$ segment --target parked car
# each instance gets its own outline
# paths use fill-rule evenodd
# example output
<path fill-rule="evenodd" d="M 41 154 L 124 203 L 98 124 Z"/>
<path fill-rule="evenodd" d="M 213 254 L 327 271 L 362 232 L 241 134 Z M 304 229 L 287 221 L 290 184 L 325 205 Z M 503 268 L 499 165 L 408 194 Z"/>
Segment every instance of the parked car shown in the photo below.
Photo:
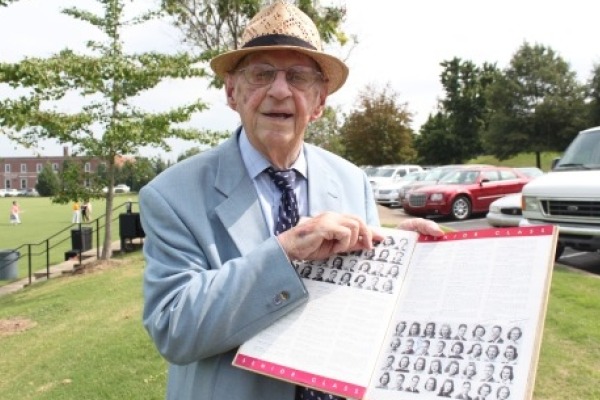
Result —
<path fill-rule="evenodd" d="M 39 197 L 39 194 L 35 188 L 28 188 L 20 191 L 19 195 L 21 196 L 28 197 Z"/>
<path fill-rule="evenodd" d="M 377 168 L 376 166 L 366 165 L 362 166 L 361 167 L 361 168 L 365 173 L 368 176 L 366 177 L 370 177 L 376 172 Z"/>
<path fill-rule="evenodd" d="M 117 184 L 119 185 L 115 185 L 113 189 L 113 193 L 128 193 L 130 192 L 130 188 L 128 185 L 124 184 Z M 103 193 L 108 193 L 108 187 L 105 187 L 102 189 Z"/>
<path fill-rule="evenodd" d="M 427 186 L 436 185 L 441 178 L 452 171 L 462 168 L 467 168 L 479 166 L 484 166 L 477 164 L 452 164 L 432 168 L 427 171 L 427 175 L 421 180 L 412 182 L 402 187 L 402 188 L 399 192 L 399 202 L 401 205 L 406 195 L 406 194 L 412 190 L 417 189 L 421 187 Z"/>
<path fill-rule="evenodd" d="M 437 185 L 419 188 L 408 193 L 403 202 L 403 207 L 406 213 L 411 215 L 428 216 L 434 215 L 449 216 L 462 221 L 467 218 L 473 213 L 487 212 L 491 203 L 495 200 L 506 195 L 521 192 L 522 187 L 531 179 L 513 168 L 503 167 L 485 167 L 481 166 L 454 170 L 441 178 Z"/>
<path fill-rule="evenodd" d="M 515 169 L 518 171 L 531 178 L 534 178 L 543 175 L 544 173 L 542 170 L 536 167 L 516 167 Z"/>
<path fill-rule="evenodd" d="M 411 172 L 423 171 L 422 167 L 418 165 L 398 165 L 394 164 L 392 165 L 383 165 L 378 167 L 369 178 L 372 188 L 375 189 L 379 186 L 387 183 L 391 183 L 400 179 Z"/>
<path fill-rule="evenodd" d="M 566 150 L 562 158 L 554 161 L 552 170 L 523 187 L 523 215 L 522 226 L 552 224 L 559 227 L 559 234 L 556 257 L 560 257 L 564 249 L 568 247 L 578 251 L 595 252 L 600 251 L 600 184 L 600 125 L 578 133 Z"/>
<path fill-rule="evenodd" d="M 0 189 L 0 197 L 16 197 L 19 195 L 19 191 L 15 188 L 7 188 L 5 189 Z"/>
<path fill-rule="evenodd" d="M 486 217 L 487 222 L 492 226 L 497 227 L 502 227 L 519 226 L 520 222 L 522 219 L 522 195 L 519 193 L 505 196 L 492 202 Z M 534 167 L 519 167 L 514 169 L 516 169 L 532 179 L 545 174 L 541 169 Z"/>
<path fill-rule="evenodd" d="M 489 208 L 489 211 L 486 215 L 486 220 L 491 226 L 498 227 L 518 226 L 522 218 L 522 208 L 521 201 L 522 197 L 521 193 L 518 193 L 505 196 L 492 202 Z"/>
<path fill-rule="evenodd" d="M 423 179 L 428 174 L 424 171 L 416 171 L 408 174 L 399 180 L 390 183 L 378 185 L 373 192 L 375 199 L 378 204 L 389 206 L 400 206 L 401 204 L 399 200 L 399 193 L 402 187 L 416 181 Z"/>
<path fill-rule="evenodd" d="M 114 187 L 114 193 L 128 193 L 130 192 L 130 188 L 128 185 L 124 184 L 119 184 Z"/>

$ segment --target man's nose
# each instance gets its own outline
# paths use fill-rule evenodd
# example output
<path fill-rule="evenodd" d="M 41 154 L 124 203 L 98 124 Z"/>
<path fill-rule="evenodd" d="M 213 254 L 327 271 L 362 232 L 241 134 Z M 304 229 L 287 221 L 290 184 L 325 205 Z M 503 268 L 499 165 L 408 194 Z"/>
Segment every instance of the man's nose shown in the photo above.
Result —
<path fill-rule="evenodd" d="M 270 87 L 270 91 L 274 97 L 284 97 L 288 96 L 291 92 L 290 88 L 290 84 L 288 83 L 286 75 L 286 71 L 278 71 L 273 82 Z"/>

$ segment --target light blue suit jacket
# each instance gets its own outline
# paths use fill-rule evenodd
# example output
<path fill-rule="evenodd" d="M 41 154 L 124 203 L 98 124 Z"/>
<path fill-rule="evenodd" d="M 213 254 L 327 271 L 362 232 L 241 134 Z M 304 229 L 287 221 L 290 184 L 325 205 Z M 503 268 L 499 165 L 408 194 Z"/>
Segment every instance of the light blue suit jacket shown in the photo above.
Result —
<path fill-rule="evenodd" d="M 254 185 L 247 173 L 241 157 L 236 134 L 221 145 L 170 167 L 142 189 L 140 193 L 141 218 L 146 237 L 144 245 L 146 264 L 144 279 L 144 324 L 162 356 L 170 362 L 167 398 L 175 400 L 207 399 L 222 400 L 293 400 L 295 386 L 234 367 L 231 363 L 238 346 L 279 318 L 307 301 L 308 293 L 298 275 L 266 224 Z M 304 145 L 308 168 L 308 202 L 310 215 L 315 215 L 327 210 L 358 215 L 370 225 L 379 225 L 377 210 L 368 180 L 360 169 L 339 157 L 311 145 Z"/>

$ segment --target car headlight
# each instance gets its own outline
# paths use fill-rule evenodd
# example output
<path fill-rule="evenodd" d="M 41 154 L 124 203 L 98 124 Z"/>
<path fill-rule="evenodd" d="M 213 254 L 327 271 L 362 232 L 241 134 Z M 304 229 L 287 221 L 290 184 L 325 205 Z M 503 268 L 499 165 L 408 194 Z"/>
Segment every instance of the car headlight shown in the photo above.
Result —
<path fill-rule="evenodd" d="M 533 197 L 526 196 L 522 196 L 522 208 L 523 210 L 532 211 L 539 211 L 539 204 L 537 200 L 537 198 Z"/>
<path fill-rule="evenodd" d="M 443 193 L 433 193 L 430 198 L 431 201 L 439 201 L 443 200 L 444 196 Z"/>

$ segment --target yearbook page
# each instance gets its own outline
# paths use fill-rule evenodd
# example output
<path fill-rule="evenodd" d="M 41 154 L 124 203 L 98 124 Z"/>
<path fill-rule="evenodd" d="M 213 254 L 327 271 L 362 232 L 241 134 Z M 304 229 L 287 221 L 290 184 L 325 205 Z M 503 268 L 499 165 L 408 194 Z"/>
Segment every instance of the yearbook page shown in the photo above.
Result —
<path fill-rule="evenodd" d="M 407 399 L 438 399 L 442 397 L 461 399 L 531 399 L 554 260 L 557 232 L 555 227 L 544 227 L 495 229 L 450 233 L 439 240 L 421 239 L 416 247 L 393 318 L 394 329 L 389 332 L 384 340 L 398 349 L 393 352 L 389 346 L 381 352 L 373 382 L 366 398 L 378 400 Z"/>
<path fill-rule="evenodd" d="M 370 251 L 339 255 L 317 262 L 297 262 L 295 267 L 302 278 L 310 295 L 308 303 L 286 316 L 239 348 L 234 365 L 267 375 L 342 396 L 354 398 L 363 398 L 368 385 L 402 284 L 418 236 L 415 232 L 383 229 L 387 237 Z"/>
<path fill-rule="evenodd" d="M 233 365 L 273 377 L 349 398 L 377 400 L 432 399 L 442 397 L 462 399 L 531 399 L 556 246 L 557 230 L 550 226 L 525 228 L 501 228 L 449 233 L 440 238 L 420 236 L 412 232 L 384 229 L 386 240 L 375 247 L 374 251 L 339 255 L 317 262 L 298 262 L 296 267 L 310 294 L 308 303 L 279 321 L 240 347 Z"/>

